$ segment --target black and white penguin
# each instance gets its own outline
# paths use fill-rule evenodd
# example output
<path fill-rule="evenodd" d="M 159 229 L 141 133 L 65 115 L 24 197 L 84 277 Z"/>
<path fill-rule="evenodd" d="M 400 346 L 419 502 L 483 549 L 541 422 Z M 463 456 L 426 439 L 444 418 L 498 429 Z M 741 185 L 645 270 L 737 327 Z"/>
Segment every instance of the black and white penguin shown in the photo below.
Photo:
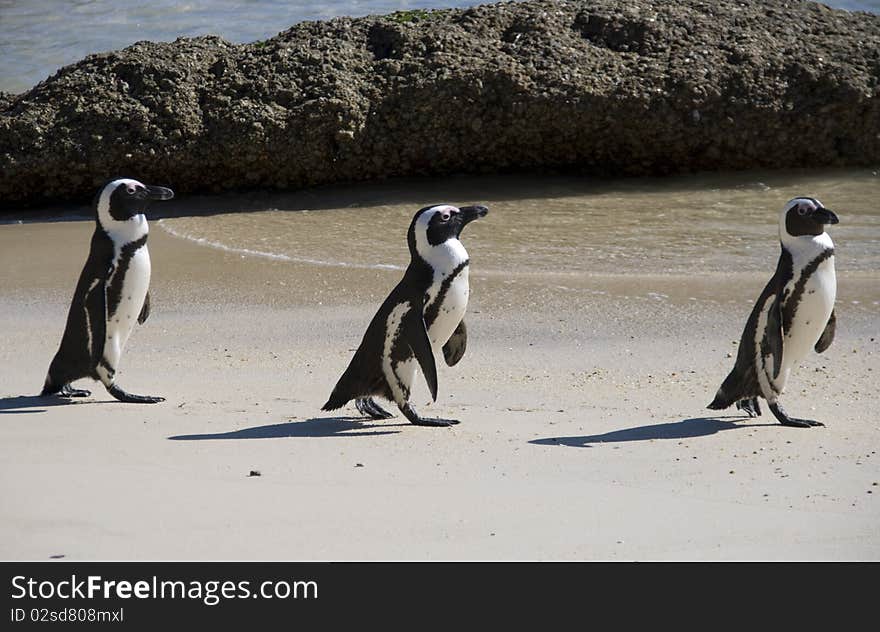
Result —
<path fill-rule="evenodd" d="M 162 397 L 129 394 L 115 383 L 115 376 L 124 347 L 136 323 L 144 323 L 150 312 L 149 287 L 151 272 L 151 263 L 147 247 L 148 225 L 144 212 L 150 201 L 171 199 L 174 195 L 170 189 L 145 185 L 133 179 L 115 179 L 106 184 L 95 197 L 96 228 L 91 241 L 90 251 L 74 293 L 60 347 L 49 368 L 42 394 L 69 397 L 84 397 L 90 395 L 90 391 L 71 388 L 70 382 L 87 377 L 101 381 L 111 395 L 120 401 L 134 403 L 154 403 L 164 401 Z"/>
<path fill-rule="evenodd" d="M 812 350 L 823 353 L 833 341 L 836 324 L 834 305 L 836 297 L 836 279 L 833 242 L 824 227 L 838 223 L 838 217 L 814 198 L 798 197 L 789 201 L 782 210 L 779 222 L 781 253 L 775 273 L 757 300 L 743 332 L 735 367 L 723 382 L 709 408 L 719 410 L 734 404 L 751 417 L 761 415 L 758 397 L 766 399 L 772 412 L 782 425 L 799 427 L 822 426 L 820 422 L 789 417 L 778 402 L 792 371 Z"/>
<path fill-rule="evenodd" d="M 452 366 L 459 362 L 466 349 L 467 333 L 464 318 L 469 295 L 468 269 L 469 257 L 459 238 L 463 228 L 470 222 L 486 215 L 489 210 L 483 206 L 456 207 L 449 205 L 437 205 L 423 208 L 416 213 L 408 229 L 408 239 L 411 261 L 401 281 L 391 292 L 374 317 L 348 367 L 339 380 L 322 410 L 336 410 L 354 398 L 359 412 L 376 420 L 392 417 L 372 397 L 379 396 L 394 402 L 412 424 L 430 426 L 447 426 L 459 422 L 455 420 L 421 418 L 409 400 L 418 362 L 435 402 L 437 394 L 437 375 L 435 355 L 441 352 L 447 364 Z"/>

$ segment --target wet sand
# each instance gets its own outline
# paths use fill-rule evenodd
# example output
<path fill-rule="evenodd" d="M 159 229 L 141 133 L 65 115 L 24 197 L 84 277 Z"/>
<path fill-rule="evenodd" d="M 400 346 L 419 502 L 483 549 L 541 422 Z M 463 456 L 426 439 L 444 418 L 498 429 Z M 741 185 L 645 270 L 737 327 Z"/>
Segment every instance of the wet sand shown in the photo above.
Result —
<path fill-rule="evenodd" d="M 481 272 L 480 246 L 486 250 L 494 214 L 465 242 L 472 256 L 469 350 L 458 367 L 439 366 L 439 398 L 434 405 L 421 381 L 413 397 L 423 413 L 462 420 L 452 429 L 414 428 L 400 416 L 386 422 L 361 421 L 352 405 L 335 416 L 319 411 L 379 302 L 401 273 L 386 269 L 313 265 L 223 251 L 174 237 L 154 221 L 149 244 L 153 260 L 152 315 L 131 337 L 118 382 L 133 392 L 164 395 L 168 401 L 154 406 L 120 405 L 95 383 L 92 398 L 62 406 L 36 397 L 57 344 L 92 229 L 88 221 L 0 225 L 3 278 L 0 320 L 0 559 L 244 559 L 277 560 L 445 559 L 730 560 L 777 559 L 880 560 L 880 436 L 878 271 L 839 265 L 838 338 L 825 354 L 811 356 L 794 376 L 783 400 L 791 413 L 824 421 L 828 426 L 809 430 L 781 428 L 769 412 L 757 420 L 704 409 L 732 363 L 744 319 L 771 270 L 655 271 L 647 260 L 620 273 L 558 271 L 504 276 L 488 252 Z"/>

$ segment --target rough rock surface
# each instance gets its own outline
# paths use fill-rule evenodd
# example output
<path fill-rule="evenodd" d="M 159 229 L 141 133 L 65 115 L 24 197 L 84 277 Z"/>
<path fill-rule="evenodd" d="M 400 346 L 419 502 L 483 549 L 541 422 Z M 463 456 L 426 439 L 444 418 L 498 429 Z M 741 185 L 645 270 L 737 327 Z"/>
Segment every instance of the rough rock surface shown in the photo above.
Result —
<path fill-rule="evenodd" d="M 384 16 L 301 23 L 266 41 L 236 46 L 216 37 L 180 39 L 172 43 L 141 42 L 120 51 L 90 56 L 61 70 L 23 95 L 0 94 L 0 205 L 7 207 L 88 198 L 107 177 L 126 175 L 184 192 L 256 187 L 288 188 L 395 176 L 552 169 L 604 175 L 664 174 L 700 170 L 880 164 L 880 16 L 834 10 L 812 2 L 712 0 L 531 0 L 458 10 L 412 11 Z"/>

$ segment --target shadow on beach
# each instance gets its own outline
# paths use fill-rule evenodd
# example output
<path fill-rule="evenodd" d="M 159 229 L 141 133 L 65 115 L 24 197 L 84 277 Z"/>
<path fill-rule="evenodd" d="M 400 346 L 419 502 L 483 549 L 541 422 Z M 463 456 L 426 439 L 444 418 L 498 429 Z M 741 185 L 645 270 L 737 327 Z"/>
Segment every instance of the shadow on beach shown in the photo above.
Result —
<path fill-rule="evenodd" d="M 20 395 L 0 398 L 0 414 L 29 414 L 45 412 L 47 408 L 51 407 L 77 405 L 92 403 L 101 403 L 90 400 L 83 400 L 82 398 L 72 399 L 50 396 L 28 395 Z"/>
<path fill-rule="evenodd" d="M 375 436 L 400 433 L 400 431 L 386 429 L 396 427 L 407 426 L 410 424 L 378 424 L 366 423 L 361 417 L 332 417 L 328 418 L 312 418 L 307 420 L 251 427 L 227 432 L 169 436 L 168 440 L 184 441 L 230 439 L 263 439 L 297 437 L 342 437 Z M 348 432 L 354 430 L 368 430 L 365 432 Z"/>
<path fill-rule="evenodd" d="M 573 447 L 590 447 L 595 443 L 608 443 L 642 441 L 661 439 L 684 439 L 711 435 L 726 430 L 745 429 L 770 426 L 778 424 L 740 424 L 734 422 L 744 418 L 737 416 L 727 418 L 703 417 L 686 419 L 681 421 L 633 427 L 595 435 L 560 437 L 552 437 L 532 440 L 528 443 L 539 445 L 561 445 Z"/>

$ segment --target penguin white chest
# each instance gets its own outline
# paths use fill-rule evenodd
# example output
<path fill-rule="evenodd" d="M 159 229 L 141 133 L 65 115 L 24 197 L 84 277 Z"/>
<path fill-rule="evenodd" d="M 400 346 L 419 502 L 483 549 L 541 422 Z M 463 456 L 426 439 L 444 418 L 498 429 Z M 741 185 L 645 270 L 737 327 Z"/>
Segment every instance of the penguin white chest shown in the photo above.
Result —
<path fill-rule="evenodd" d="M 809 354 L 823 332 L 832 312 L 836 298 L 836 274 L 834 264 L 834 257 L 831 256 L 821 262 L 814 272 L 807 277 L 799 294 L 797 290 L 798 279 L 794 279 L 792 284 L 793 292 L 789 299 L 797 302 L 789 330 L 784 332 L 783 349 L 783 364 L 788 368 L 792 368 Z"/>
<path fill-rule="evenodd" d="M 107 304 L 108 315 L 107 330 L 108 341 L 119 346 L 119 351 L 126 342 L 141 312 L 149 287 L 151 272 L 151 263 L 149 254 L 146 244 L 137 249 L 127 261 L 117 261 L 115 271 L 109 279 L 110 286 L 117 282 L 120 289 L 117 305 Z M 116 274 L 124 275 L 122 279 L 118 280 L 114 278 Z M 112 298 L 108 296 L 108 301 Z"/>
<path fill-rule="evenodd" d="M 428 332 L 432 347 L 436 353 L 444 346 L 465 315 L 469 296 L 469 283 L 468 266 L 464 265 L 444 288 L 446 277 L 436 278 L 428 294 L 432 300 L 426 305 L 426 309 L 436 309 L 436 317 L 430 326 Z M 439 301 L 435 308 L 434 304 L 435 301 Z"/>

